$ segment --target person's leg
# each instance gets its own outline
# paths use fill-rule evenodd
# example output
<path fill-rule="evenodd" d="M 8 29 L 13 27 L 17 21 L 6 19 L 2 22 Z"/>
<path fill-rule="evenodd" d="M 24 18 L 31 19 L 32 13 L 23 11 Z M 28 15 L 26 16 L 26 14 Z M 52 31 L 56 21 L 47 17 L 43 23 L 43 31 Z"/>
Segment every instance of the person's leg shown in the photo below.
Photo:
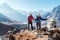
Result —
<path fill-rule="evenodd" d="M 27 29 L 29 30 L 29 29 L 30 25 L 29 27 L 30 23 L 28 21 L 28 25 Z"/>
<path fill-rule="evenodd" d="M 39 29 L 41 29 L 41 22 L 39 20 Z"/>
<path fill-rule="evenodd" d="M 38 31 L 38 22 L 36 22 L 37 29 Z"/>
<path fill-rule="evenodd" d="M 33 31 L 33 23 L 31 21 L 31 28 Z"/>

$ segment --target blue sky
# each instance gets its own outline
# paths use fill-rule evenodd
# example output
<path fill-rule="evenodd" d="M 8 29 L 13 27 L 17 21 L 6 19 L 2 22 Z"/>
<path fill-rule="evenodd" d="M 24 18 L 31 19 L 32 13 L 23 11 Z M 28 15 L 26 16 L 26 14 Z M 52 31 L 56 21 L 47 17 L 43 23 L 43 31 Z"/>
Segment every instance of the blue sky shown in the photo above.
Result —
<path fill-rule="evenodd" d="M 13 9 L 17 9 L 27 11 L 31 10 L 32 11 L 40 10 L 49 11 L 50 9 L 50 11 L 55 7 L 59 5 L 60 5 L 60 0 L 0 0 L 0 5 L 4 3 L 6 3 L 10 5 Z"/>

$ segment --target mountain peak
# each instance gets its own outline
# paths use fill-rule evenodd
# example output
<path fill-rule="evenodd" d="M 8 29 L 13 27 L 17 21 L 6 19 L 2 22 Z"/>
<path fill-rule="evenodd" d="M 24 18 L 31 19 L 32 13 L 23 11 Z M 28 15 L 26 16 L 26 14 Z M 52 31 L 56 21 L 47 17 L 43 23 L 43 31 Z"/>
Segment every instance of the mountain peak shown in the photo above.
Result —
<path fill-rule="evenodd" d="M 2 5 L 9 5 L 7 3 L 3 3 Z"/>
<path fill-rule="evenodd" d="M 60 9 L 60 5 L 58 5 L 58 6 L 53 9 Z"/>
<path fill-rule="evenodd" d="M 59 5 L 52 10 L 55 14 L 55 12 L 59 12 L 60 14 L 60 5 Z"/>
<path fill-rule="evenodd" d="M 12 9 L 9 4 L 5 3 L 4 2 L 1 6 L 0 4 L 0 9 L 7 9 L 5 10 L 9 9 Z"/>
<path fill-rule="evenodd" d="M 60 7 L 60 5 L 57 6 Z"/>
<path fill-rule="evenodd" d="M 9 7 L 11 7 L 6 3 L 4 3 L 1 5 L 0 6 Z"/>

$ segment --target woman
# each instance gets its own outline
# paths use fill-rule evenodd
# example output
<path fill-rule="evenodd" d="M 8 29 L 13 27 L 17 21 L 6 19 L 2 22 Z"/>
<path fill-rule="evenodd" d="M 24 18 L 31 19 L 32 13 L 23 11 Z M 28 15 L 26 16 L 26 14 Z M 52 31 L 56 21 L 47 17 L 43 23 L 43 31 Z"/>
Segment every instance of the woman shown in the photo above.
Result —
<path fill-rule="evenodd" d="M 41 20 L 46 20 L 48 19 L 43 19 L 40 14 L 40 12 L 37 16 L 36 14 L 36 19 L 37 31 L 39 29 L 40 31 L 41 25 Z"/>

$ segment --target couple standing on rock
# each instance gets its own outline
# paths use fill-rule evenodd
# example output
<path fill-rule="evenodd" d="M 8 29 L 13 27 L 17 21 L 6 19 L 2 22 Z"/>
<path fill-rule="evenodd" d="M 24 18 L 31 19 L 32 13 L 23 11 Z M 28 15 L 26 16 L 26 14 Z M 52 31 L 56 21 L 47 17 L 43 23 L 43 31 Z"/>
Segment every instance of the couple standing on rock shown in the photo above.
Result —
<path fill-rule="evenodd" d="M 30 25 L 31 25 L 31 29 L 33 30 L 33 25 L 32 21 L 34 20 L 36 21 L 37 31 L 39 29 L 40 31 L 41 25 L 41 20 L 46 20 L 48 19 L 43 19 L 40 14 L 39 12 L 38 16 L 37 14 L 35 20 L 34 18 L 30 12 L 30 15 L 28 17 L 28 30 Z"/>

